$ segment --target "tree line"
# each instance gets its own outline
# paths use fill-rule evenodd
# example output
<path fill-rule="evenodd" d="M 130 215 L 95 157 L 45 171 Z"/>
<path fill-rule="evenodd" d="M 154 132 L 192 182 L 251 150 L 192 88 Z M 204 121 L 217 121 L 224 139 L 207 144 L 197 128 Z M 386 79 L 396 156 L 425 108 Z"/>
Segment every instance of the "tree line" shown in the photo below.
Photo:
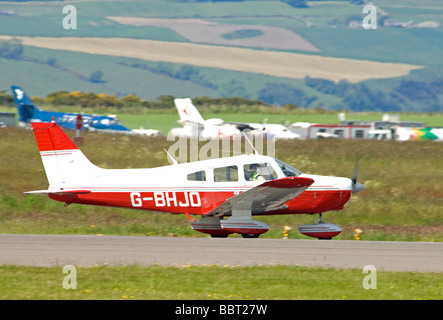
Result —
<path fill-rule="evenodd" d="M 342 80 L 336 83 L 326 79 L 305 77 L 304 84 L 322 93 L 336 96 L 341 98 L 341 105 L 337 108 L 353 111 L 409 111 L 414 112 L 418 111 L 427 112 L 443 111 L 443 106 L 438 97 L 443 94 L 443 77 L 438 77 L 428 81 L 410 80 L 403 79 L 396 83 L 389 92 L 385 92 L 379 89 L 373 87 L 364 82 L 356 83 L 351 83 L 345 80 Z"/>
<path fill-rule="evenodd" d="M 170 95 L 162 95 L 153 100 L 145 100 L 135 95 L 130 94 L 120 98 L 113 94 L 73 91 L 75 92 L 62 91 L 58 91 L 49 94 L 45 97 L 40 97 L 34 96 L 30 99 L 37 105 L 68 106 L 75 106 L 81 108 L 95 108 L 99 107 L 120 108 L 135 108 L 166 109 L 171 109 L 175 108 L 174 103 L 174 96 Z M 255 106 L 262 107 L 267 107 L 271 108 L 272 106 L 264 102 L 240 97 L 214 98 L 204 96 L 193 98 L 193 104 L 198 107 L 203 107 L 222 106 L 227 107 L 233 112 L 238 106 L 247 107 Z M 0 92 L 0 105 L 12 105 L 14 102 L 12 95 L 4 90 Z"/>

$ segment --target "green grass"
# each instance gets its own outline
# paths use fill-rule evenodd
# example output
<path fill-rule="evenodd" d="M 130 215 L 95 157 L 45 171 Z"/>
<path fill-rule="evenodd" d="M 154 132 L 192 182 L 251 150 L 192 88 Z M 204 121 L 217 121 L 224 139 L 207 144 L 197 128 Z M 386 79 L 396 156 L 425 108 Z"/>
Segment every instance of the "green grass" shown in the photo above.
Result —
<path fill-rule="evenodd" d="M 140 300 L 144 299 L 161 300 L 286 300 L 294 299 L 367 300 L 385 299 L 394 300 L 438 300 L 443 298 L 443 274 L 433 273 L 389 272 L 376 270 L 377 289 L 363 289 L 363 278 L 368 275 L 359 270 L 341 270 L 326 268 L 310 268 L 298 266 L 293 267 L 272 265 L 251 267 L 226 266 L 193 266 L 189 265 L 162 267 L 154 265 L 149 267 L 134 266 L 112 267 L 104 265 L 97 266 L 76 266 L 77 278 L 77 289 L 63 289 L 63 280 L 68 274 L 62 273 L 63 267 L 36 267 L 0 266 L 0 300 L 50 299 L 65 300 Z"/>

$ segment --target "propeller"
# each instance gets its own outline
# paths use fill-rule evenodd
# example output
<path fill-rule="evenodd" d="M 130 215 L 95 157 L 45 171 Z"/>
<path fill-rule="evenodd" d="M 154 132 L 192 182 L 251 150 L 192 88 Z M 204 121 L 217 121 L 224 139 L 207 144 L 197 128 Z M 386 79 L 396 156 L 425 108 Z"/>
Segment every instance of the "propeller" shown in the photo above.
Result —
<path fill-rule="evenodd" d="M 359 154 L 357 154 L 357 158 L 354 167 L 354 169 L 352 177 L 352 192 L 353 194 L 361 191 L 365 189 L 365 187 L 361 184 L 357 182 L 358 173 L 359 167 Z"/>

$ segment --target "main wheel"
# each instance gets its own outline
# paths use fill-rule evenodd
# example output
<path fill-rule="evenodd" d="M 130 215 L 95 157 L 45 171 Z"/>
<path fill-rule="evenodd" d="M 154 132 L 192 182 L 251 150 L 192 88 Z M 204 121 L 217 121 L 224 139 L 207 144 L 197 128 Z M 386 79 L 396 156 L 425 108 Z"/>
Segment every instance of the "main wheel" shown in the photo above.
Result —
<path fill-rule="evenodd" d="M 243 238 L 258 238 L 259 236 L 259 234 L 242 234 Z"/>

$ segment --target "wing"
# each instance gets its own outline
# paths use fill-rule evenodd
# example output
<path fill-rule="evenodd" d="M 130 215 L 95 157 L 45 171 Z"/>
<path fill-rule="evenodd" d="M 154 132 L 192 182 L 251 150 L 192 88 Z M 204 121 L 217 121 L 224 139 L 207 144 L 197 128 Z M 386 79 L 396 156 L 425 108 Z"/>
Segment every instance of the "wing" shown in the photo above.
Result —
<path fill-rule="evenodd" d="M 231 122 L 224 122 L 225 124 L 229 124 L 234 126 L 241 131 L 248 130 L 253 131 L 251 130 L 256 130 L 256 129 L 252 127 L 248 124 L 247 123 Z"/>
<path fill-rule="evenodd" d="M 268 181 L 231 198 L 227 199 L 224 203 L 207 213 L 207 215 L 221 216 L 224 215 L 230 215 L 233 210 L 247 210 L 252 214 L 256 214 L 270 212 L 287 208 L 285 203 L 301 194 L 303 192 L 311 185 L 315 182 L 313 179 L 301 177 L 287 177 L 284 178 Z"/>

